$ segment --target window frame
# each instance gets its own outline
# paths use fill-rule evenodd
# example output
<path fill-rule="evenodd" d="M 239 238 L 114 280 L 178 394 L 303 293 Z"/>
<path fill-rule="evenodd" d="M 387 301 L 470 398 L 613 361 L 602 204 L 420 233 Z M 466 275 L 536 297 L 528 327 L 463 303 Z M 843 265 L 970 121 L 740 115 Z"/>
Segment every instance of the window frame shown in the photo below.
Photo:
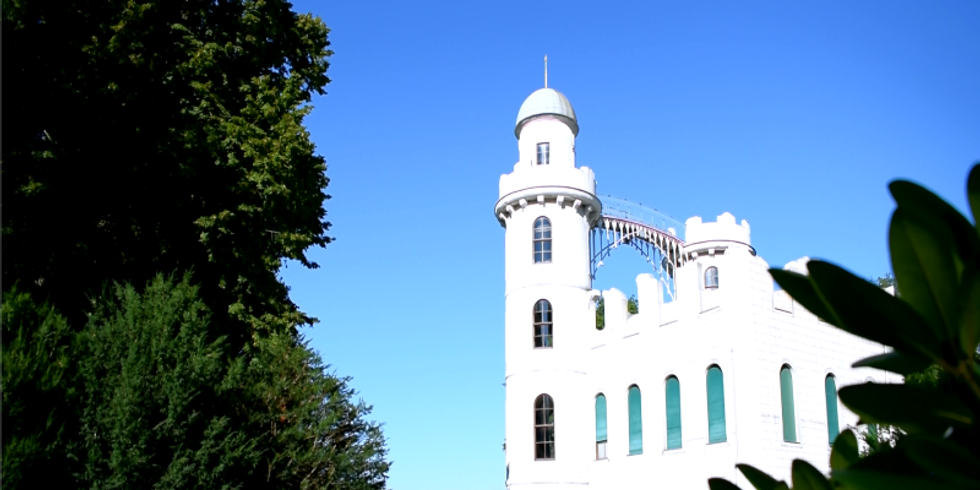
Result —
<path fill-rule="evenodd" d="M 545 299 L 539 299 L 534 305 L 532 312 L 533 336 L 533 345 L 535 349 L 554 348 L 554 321 L 553 317 L 554 313 L 551 303 Z M 540 312 L 538 308 L 543 306 L 544 308 Z M 541 341 L 539 346 L 539 337 Z"/>
<path fill-rule="evenodd" d="M 709 266 L 705 271 L 703 275 L 704 289 L 719 289 L 719 275 L 717 266 Z M 713 283 L 709 283 L 709 275 L 713 276 Z"/>
<path fill-rule="evenodd" d="M 642 391 L 637 384 L 631 384 L 627 391 L 628 427 L 629 442 L 628 449 L 628 456 L 643 454 L 642 408 Z M 630 397 L 635 388 L 637 396 L 636 404 L 637 416 L 635 419 L 636 425 L 634 430 L 633 404 Z M 637 444 L 634 449 L 634 442 Z"/>
<path fill-rule="evenodd" d="M 595 400 L 596 430 L 596 461 L 608 459 L 608 402 L 604 394 L 600 392 L 596 395 Z M 599 403 L 601 398 L 602 404 L 602 437 L 600 437 L 600 428 Z"/>
<path fill-rule="evenodd" d="M 550 165 L 550 142 L 538 142 L 536 145 L 536 165 Z M 544 160 L 542 163 L 542 155 L 544 155 Z M 541 152 L 543 148 L 544 152 Z"/>
<path fill-rule="evenodd" d="M 799 444 L 798 424 L 796 420 L 793 375 L 793 368 L 789 363 L 783 363 L 780 369 L 780 399 L 783 436 L 783 442 L 791 444 Z M 789 386 L 788 394 L 789 404 L 789 416 L 787 416 L 787 397 L 786 384 L 783 379 L 783 372 L 788 372 Z M 790 428 L 792 431 L 793 440 L 787 439 L 787 423 L 793 424 Z"/>
<path fill-rule="evenodd" d="M 556 453 L 555 449 L 555 405 L 553 399 L 550 395 L 542 393 L 536 397 L 534 403 L 534 457 L 535 461 L 554 461 Z M 544 431 L 545 437 L 544 441 L 539 441 L 539 429 Z M 544 447 L 543 457 L 539 457 L 538 446 Z M 539 411 L 545 413 L 540 419 L 538 415 Z M 550 445 L 550 457 L 548 457 L 548 448 Z M 550 428 L 550 440 L 548 440 L 548 432 Z"/>
<path fill-rule="evenodd" d="M 831 371 L 825 377 L 824 385 L 825 391 L 825 399 L 827 411 L 828 443 L 831 447 L 840 434 L 840 414 L 839 410 L 836 377 Z M 833 391 L 828 391 L 828 381 L 833 382 Z M 831 424 L 832 420 L 830 414 L 831 408 L 833 408 L 833 420 L 834 424 Z"/>
<path fill-rule="evenodd" d="M 671 451 L 683 449 L 683 431 L 681 390 L 680 386 L 679 377 L 674 374 L 666 376 L 664 383 L 665 409 L 665 436 L 664 445 L 665 451 Z M 678 442 L 676 446 L 671 447 L 671 429 L 670 406 L 671 398 L 669 392 L 671 379 L 676 381 L 677 391 L 677 425 L 676 429 Z"/>
<path fill-rule="evenodd" d="M 552 263 L 553 255 L 552 242 L 552 227 L 551 220 L 545 216 L 540 216 L 534 220 L 532 228 L 532 256 L 534 264 L 548 263 Z M 539 242 L 541 250 L 537 250 Z"/>
<path fill-rule="evenodd" d="M 705 372 L 707 410 L 708 418 L 708 444 L 718 444 L 727 442 L 727 415 L 725 407 L 724 372 L 718 364 L 711 364 Z M 710 378 L 712 369 L 716 369 L 719 375 L 720 393 L 720 398 L 721 425 L 724 430 L 720 440 L 714 440 L 711 432 L 712 407 L 711 403 L 712 395 L 710 383 Z"/>

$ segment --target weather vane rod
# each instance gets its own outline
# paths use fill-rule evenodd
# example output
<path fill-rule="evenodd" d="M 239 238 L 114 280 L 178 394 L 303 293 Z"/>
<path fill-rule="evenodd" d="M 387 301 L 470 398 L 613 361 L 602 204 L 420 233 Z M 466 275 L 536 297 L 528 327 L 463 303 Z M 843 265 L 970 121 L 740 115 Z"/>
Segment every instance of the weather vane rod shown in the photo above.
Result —
<path fill-rule="evenodd" d="M 547 88 L 548 86 L 547 62 L 547 55 L 545 55 L 544 58 L 544 87 Z"/>

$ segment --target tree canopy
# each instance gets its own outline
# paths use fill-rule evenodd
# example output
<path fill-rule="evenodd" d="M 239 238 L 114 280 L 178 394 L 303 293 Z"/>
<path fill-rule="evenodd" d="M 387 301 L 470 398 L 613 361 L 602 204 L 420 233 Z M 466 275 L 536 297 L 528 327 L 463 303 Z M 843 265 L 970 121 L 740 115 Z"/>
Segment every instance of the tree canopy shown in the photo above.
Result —
<path fill-rule="evenodd" d="M 6 120 L 2 161 L 5 191 L 3 220 L 3 284 L 17 283 L 42 297 L 51 299 L 68 318 L 79 318 L 87 303 L 82 292 L 98 289 L 107 278 L 142 285 L 158 272 L 193 268 L 203 296 L 219 316 L 227 314 L 257 330 L 288 329 L 312 321 L 288 299 L 287 288 L 276 276 L 283 260 L 295 260 L 308 267 L 317 267 L 306 255 L 307 248 L 329 244 L 324 207 L 327 168 L 302 124 L 314 94 L 323 94 L 328 80 L 328 29 L 319 18 L 294 13 L 289 2 L 257 0 L 146 2 L 75 0 L 57 3 L 3 0 L 3 22 L 7 75 Z"/>
<path fill-rule="evenodd" d="M 330 375 L 319 357 L 289 333 L 273 333 L 257 341 L 249 356 L 228 356 L 224 337 L 212 338 L 210 310 L 199 298 L 188 273 L 179 281 L 158 274 L 140 293 L 132 285 L 116 285 L 98 297 L 85 326 L 77 333 L 68 328 L 66 320 L 49 305 L 35 303 L 28 294 L 14 290 L 5 293 L 0 307 L 3 329 L 3 475 L 5 488 L 289 488 L 384 489 L 389 462 L 380 424 L 365 420 L 372 407 L 356 401 L 348 379 Z"/>
<path fill-rule="evenodd" d="M 4 140 L 0 162 L 4 179 L 2 301 L 3 479 L 5 488 L 291 488 L 384 489 L 390 464 L 380 424 L 366 419 L 372 408 L 356 398 L 347 378 L 336 375 L 307 345 L 298 327 L 316 322 L 293 303 L 278 273 L 285 260 L 316 268 L 306 253 L 331 242 L 325 208 L 326 162 L 317 152 L 302 122 L 328 83 L 329 30 L 320 18 L 295 13 L 289 2 L 273 0 L 94 1 L 37 2 L 2 0 L 7 79 Z"/>

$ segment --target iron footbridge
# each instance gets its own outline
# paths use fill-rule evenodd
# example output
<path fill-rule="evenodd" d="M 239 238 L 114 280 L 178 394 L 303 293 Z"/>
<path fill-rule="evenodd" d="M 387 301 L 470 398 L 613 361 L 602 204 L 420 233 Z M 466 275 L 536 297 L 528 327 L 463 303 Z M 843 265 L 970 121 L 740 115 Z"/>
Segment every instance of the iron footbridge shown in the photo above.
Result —
<path fill-rule="evenodd" d="M 654 209 L 616 197 L 605 195 L 599 195 L 602 206 L 601 217 L 591 231 L 590 242 L 590 273 L 594 281 L 598 270 L 602 266 L 604 259 L 621 246 L 629 246 L 639 252 L 654 269 L 654 273 L 664 285 L 667 292 L 673 298 L 673 278 L 675 269 L 686 261 L 683 252 L 684 243 L 677 235 L 679 231 L 684 231 L 684 224 Z"/>

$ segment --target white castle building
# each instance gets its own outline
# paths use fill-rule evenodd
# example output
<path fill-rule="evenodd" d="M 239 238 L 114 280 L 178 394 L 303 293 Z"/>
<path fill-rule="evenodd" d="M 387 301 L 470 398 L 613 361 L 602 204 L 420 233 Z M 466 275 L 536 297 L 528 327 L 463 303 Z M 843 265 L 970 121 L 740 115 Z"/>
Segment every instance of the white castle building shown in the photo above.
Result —
<path fill-rule="evenodd" d="M 766 263 L 751 245 L 749 224 L 723 212 L 714 223 L 694 217 L 687 220 L 682 241 L 671 226 L 604 207 L 597 195 L 593 169 L 576 166 L 575 141 L 579 128 L 573 107 L 560 92 L 546 87 L 531 94 L 520 107 L 515 130 L 520 157 L 512 173 L 501 176 L 495 214 L 505 231 L 506 484 L 509 489 L 595 488 L 624 490 L 633 488 L 706 489 L 708 477 L 722 477 L 751 489 L 734 464 L 748 463 L 789 482 L 791 461 L 799 457 L 828 472 L 830 444 L 839 432 L 859 419 L 839 402 L 835 391 L 843 385 L 867 382 L 901 382 L 898 376 L 872 369 L 849 367 L 857 359 L 885 352 L 885 347 L 826 325 L 774 286 Z M 625 295 L 617 289 L 598 292 L 591 285 L 602 258 L 620 245 L 637 249 L 654 265 L 636 278 L 639 314 L 629 314 Z M 597 330 L 596 307 L 600 296 L 604 304 L 605 327 Z M 805 274 L 805 257 L 784 267 Z"/>

